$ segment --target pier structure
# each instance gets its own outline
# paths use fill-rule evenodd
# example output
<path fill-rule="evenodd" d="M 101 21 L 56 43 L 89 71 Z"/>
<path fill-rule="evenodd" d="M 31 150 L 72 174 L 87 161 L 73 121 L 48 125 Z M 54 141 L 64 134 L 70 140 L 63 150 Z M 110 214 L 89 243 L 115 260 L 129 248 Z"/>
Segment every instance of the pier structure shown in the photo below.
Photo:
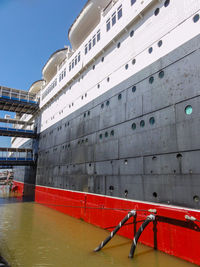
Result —
<path fill-rule="evenodd" d="M 32 115 L 39 109 L 39 104 L 36 98 L 36 95 L 27 91 L 26 91 L 0 86 L 0 110 L 10 112 L 14 112 L 18 115 L 15 120 L 9 117 L 0 118 L 0 136 L 17 137 L 35 139 L 37 138 L 37 134 L 33 127 L 33 122 L 28 121 L 19 119 L 17 118 L 26 114 L 28 115 Z M 30 148 L 6 148 L 0 147 L 0 168 L 4 169 L 4 168 L 8 167 L 19 166 L 34 166 L 35 160 L 33 154 L 33 150 Z"/>

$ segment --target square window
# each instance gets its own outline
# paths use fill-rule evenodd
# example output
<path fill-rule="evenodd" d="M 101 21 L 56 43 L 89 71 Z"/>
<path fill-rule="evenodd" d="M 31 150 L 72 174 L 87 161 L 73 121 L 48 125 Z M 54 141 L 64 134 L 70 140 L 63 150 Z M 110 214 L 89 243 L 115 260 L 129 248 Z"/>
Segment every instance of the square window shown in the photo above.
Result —
<path fill-rule="evenodd" d="M 97 35 L 93 36 L 93 46 L 95 46 L 96 42 L 96 36 Z"/>
<path fill-rule="evenodd" d="M 91 40 L 89 42 L 89 49 L 90 51 L 92 47 Z"/>
<path fill-rule="evenodd" d="M 116 13 L 117 12 L 113 13 L 112 18 L 112 25 L 113 27 L 116 23 Z M 119 16 L 118 15 L 118 17 L 119 17 Z"/>
<path fill-rule="evenodd" d="M 107 32 L 109 31 L 111 27 L 110 22 L 110 20 L 111 19 L 107 20 L 106 24 L 106 28 Z"/>
<path fill-rule="evenodd" d="M 131 5 L 134 5 L 136 2 L 136 0 L 131 0 Z"/>
<path fill-rule="evenodd" d="M 100 29 L 97 33 L 97 42 L 100 41 L 101 38 Z"/>
<path fill-rule="evenodd" d="M 122 16 L 122 5 L 120 5 L 120 7 L 118 9 L 118 21 Z"/>
<path fill-rule="evenodd" d="M 88 52 L 88 48 L 86 43 L 85 48 L 85 56 Z"/>

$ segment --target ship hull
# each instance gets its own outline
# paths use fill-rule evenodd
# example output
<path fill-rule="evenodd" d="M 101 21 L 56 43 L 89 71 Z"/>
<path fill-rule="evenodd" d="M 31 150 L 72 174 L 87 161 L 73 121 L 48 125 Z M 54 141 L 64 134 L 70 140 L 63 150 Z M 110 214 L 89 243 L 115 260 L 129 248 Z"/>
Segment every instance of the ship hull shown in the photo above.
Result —
<path fill-rule="evenodd" d="M 200 235 L 199 222 L 193 222 L 185 220 L 185 215 L 192 216 L 200 220 L 199 208 L 200 204 L 200 166 L 198 160 L 200 156 L 200 143 L 199 139 L 200 125 L 200 93 L 199 89 L 200 35 L 194 38 L 110 90 L 44 131 L 40 135 L 36 178 L 35 193 L 36 202 L 47 206 L 103 228 L 115 225 L 132 209 L 141 210 L 157 209 L 156 223 L 151 223 L 141 237 L 141 242 L 151 247 L 200 265 Z M 134 226 L 125 226 L 118 234 L 132 239 Z M 21 195 L 25 193 L 23 181 L 15 183 Z M 150 213 L 138 211 L 137 220 L 143 220 Z M 140 224 L 136 224 L 137 230 Z"/>
<path fill-rule="evenodd" d="M 200 229 L 198 222 L 193 222 L 185 220 L 185 215 L 192 216 L 200 220 L 200 211 L 173 206 L 133 200 L 123 199 L 93 194 L 46 187 L 40 186 L 36 186 L 35 191 L 35 199 L 36 203 L 43 205 L 76 218 L 104 229 L 115 226 L 126 216 L 129 210 L 137 210 L 137 216 L 136 221 L 144 220 L 150 214 L 148 210 L 156 209 L 156 221 L 151 223 L 145 230 L 140 239 L 140 242 L 146 245 L 164 252 L 199 265 L 200 263 L 200 256 L 199 249 L 200 237 L 199 233 Z M 134 233 L 139 229 L 141 222 L 139 223 L 134 223 L 123 227 L 119 232 L 120 235 L 128 238 L 133 239 Z M 18 186 L 19 194 L 23 195 L 24 184 L 20 182 L 15 182 L 15 186 Z M 134 222 L 132 218 L 128 223 Z M 102 240 L 97 240 L 97 246 L 99 242 Z M 32 188 L 29 184 L 29 188 L 32 189 Z M 112 231 L 113 227 L 109 229 Z"/>

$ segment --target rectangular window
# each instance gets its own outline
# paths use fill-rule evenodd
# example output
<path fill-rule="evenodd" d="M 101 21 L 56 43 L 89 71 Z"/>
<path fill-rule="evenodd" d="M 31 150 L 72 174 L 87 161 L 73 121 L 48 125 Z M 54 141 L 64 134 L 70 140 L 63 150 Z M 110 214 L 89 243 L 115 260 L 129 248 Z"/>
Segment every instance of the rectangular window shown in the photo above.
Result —
<path fill-rule="evenodd" d="M 71 70 L 71 62 L 69 65 L 69 73 Z"/>
<path fill-rule="evenodd" d="M 118 9 L 118 21 L 122 16 L 122 5 L 120 5 Z"/>
<path fill-rule="evenodd" d="M 100 41 L 101 37 L 100 29 L 97 33 L 97 42 Z"/>
<path fill-rule="evenodd" d="M 61 80 L 61 73 L 59 76 L 59 83 Z"/>
<path fill-rule="evenodd" d="M 135 4 L 136 2 L 136 0 L 131 0 L 131 6 Z"/>
<path fill-rule="evenodd" d="M 111 27 L 110 24 L 110 20 L 109 18 L 106 22 L 106 27 L 107 33 L 109 31 Z"/>
<path fill-rule="evenodd" d="M 112 25 L 113 27 L 116 23 L 116 13 L 115 11 L 112 15 Z M 119 18 L 119 15 L 118 16 Z"/>
<path fill-rule="evenodd" d="M 74 60 L 73 58 L 72 65 L 72 70 L 74 67 Z"/>
<path fill-rule="evenodd" d="M 93 46 L 95 46 L 96 42 L 96 35 L 94 35 L 93 38 Z"/>
<path fill-rule="evenodd" d="M 77 55 L 75 58 L 75 65 L 77 65 Z"/>
<path fill-rule="evenodd" d="M 85 56 L 88 52 L 88 48 L 86 43 L 85 48 Z"/>
<path fill-rule="evenodd" d="M 91 50 L 92 46 L 91 39 L 89 42 L 89 50 Z"/>
<path fill-rule="evenodd" d="M 81 56 L 80 55 L 80 51 L 78 54 L 78 62 L 80 62 Z"/>
<path fill-rule="evenodd" d="M 64 70 L 64 78 L 66 75 L 66 67 Z"/>

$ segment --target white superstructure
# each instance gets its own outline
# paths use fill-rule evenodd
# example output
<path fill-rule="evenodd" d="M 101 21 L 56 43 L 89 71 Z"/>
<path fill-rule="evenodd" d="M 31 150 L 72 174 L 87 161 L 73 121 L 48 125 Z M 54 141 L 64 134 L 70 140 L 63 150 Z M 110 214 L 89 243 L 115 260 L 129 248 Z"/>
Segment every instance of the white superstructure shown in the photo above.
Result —
<path fill-rule="evenodd" d="M 69 30 L 69 38 L 73 48 L 66 47 L 55 52 L 49 59 L 43 69 L 43 79 L 37 82 L 31 86 L 30 90 L 37 93 L 40 98 L 40 112 L 35 119 L 38 132 L 42 132 L 46 129 L 96 98 L 126 79 L 139 71 L 199 34 L 199 25 L 195 21 L 194 17 L 200 8 L 200 0 L 133 0 L 89 0 Z M 13 140 L 13 146 L 19 146 L 26 140 L 18 138 Z M 31 116 L 26 116 L 27 120 L 31 119 Z"/>

